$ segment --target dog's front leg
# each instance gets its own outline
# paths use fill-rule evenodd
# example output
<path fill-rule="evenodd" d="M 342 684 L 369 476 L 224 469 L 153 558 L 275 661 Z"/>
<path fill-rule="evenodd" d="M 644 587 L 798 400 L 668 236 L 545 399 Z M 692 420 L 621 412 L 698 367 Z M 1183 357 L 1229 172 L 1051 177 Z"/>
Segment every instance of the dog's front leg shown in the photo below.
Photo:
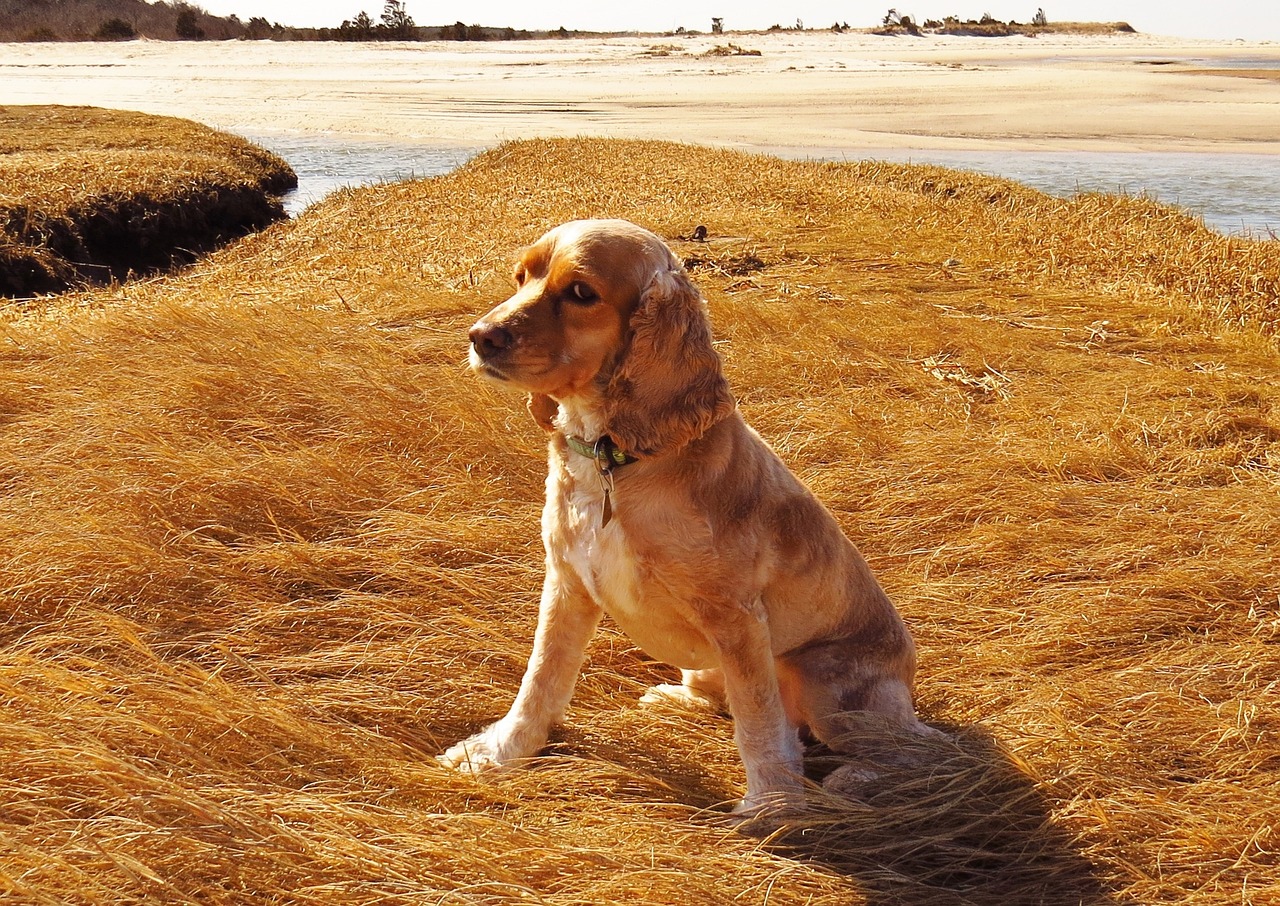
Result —
<path fill-rule="evenodd" d="M 545 745 L 551 728 L 560 720 L 570 701 L 587 646 L 601 617 L 601 611 L 575 578 L 558 570 L 548 562 L 533 650 L 515 701 L 506 716 L 474 736 L 456 744 L 438 758 L 447 766 L 474 773 L 497 768 L 534 755 Z"/>
<path fill-rule="evenodd" d="M 720 656 L 728 704 L 735 722 L 735 738 L 747 775 L 747 796 L 733 809 L 736 814 L 752 816 L 771 810 L 798 810 L 803 804 L 802 751 L 797 729 L 787 719 L 780 691 L 765 613 L 762 604 L 756 603 L 719 613 L 708 623 Z"/>

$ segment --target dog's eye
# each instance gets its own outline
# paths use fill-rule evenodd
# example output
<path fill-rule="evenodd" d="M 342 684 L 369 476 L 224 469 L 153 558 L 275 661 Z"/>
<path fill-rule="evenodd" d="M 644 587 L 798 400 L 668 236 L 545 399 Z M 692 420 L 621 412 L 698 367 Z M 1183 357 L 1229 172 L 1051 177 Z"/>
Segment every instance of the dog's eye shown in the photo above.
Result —
<path fill-rule="evenodd" d="M 515 271 L 515 280 L 518 286 L 522 286 L 527 278 L 527 272 L 522 266 Z"/>
<path fill-rule="evenodd" d="M 570 285 L 568 292 L 570 300 L 580 304 L 587 305 L 592 304 L 599 300 L 599 295 L 588 285 L 582 282 L 575 282 Z"/>

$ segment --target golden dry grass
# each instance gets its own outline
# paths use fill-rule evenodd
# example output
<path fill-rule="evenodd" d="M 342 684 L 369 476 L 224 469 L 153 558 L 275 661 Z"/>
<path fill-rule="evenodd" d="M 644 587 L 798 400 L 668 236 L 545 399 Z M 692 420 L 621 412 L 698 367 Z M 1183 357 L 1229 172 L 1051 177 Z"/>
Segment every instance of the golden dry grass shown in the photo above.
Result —
<path fill-rule="evenodd" d="M 22 296 L 60 290 L 74 283 L 107 281 L 168 266 L 285 216 L 276 197 L 296 185 L 296 176 L 283 160 L 241 138 L 186 120 L 98 108 L 49 106 L 0 106 L 0 296 Z"/>
<path fill-rule="evenodd" d="M 669 144 L 580 140 L 508 144 L 439 179 L 339 193 L 292 223 L 273 226 L 176 277 L 53 300 L 6 322 L 0 383 L 0 709 L 0 887 L 13 902 L 733 904 L 1265 904 L 1280 900 L 1280 726 L 1275 707 L 1280 666 L 1280 422 L 1277 417 L 1276 244 L 1227 240 L 1148 202 L 1099 198 L 1059 201 L 991 179 L 926 168 L 798 163 Z M 738 836 L 700 814 L 741 793 L 742 774 L 725 717 L 637 709 L 642 688 L 672 675 L 605 626 L 550 757 L 529 770 L 482 782 L 443 772 L 431 756 L 507 707 L 528 653 L 540 578 L 541 435 L 517 402 L 476 382 L 464 369 L 465 327 L 506 292 L 512 251 L 565 218 L 627 216 L 671 238 L 706 224 L 709 244 L 675 242 L 708 295 L 721 351 L 747 416 L 836 511 L 904 612 L 922 649 L 918 701 L 925 718 L 956 733 L 855 799 L 814 791 L 813 813 L 770 842 Z M 815 776 L 842 763 L 815 753 Z"/>

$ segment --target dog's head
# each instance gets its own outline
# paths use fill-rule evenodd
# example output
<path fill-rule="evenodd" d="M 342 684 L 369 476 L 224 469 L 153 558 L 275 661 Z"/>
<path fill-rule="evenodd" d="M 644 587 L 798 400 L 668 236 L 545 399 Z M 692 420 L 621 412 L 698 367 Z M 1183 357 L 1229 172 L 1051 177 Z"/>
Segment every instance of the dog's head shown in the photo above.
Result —
<path fill-rule="evenodd" d="M 587 399 L 605 414 L 608 432 L 619 446 L 641 457 L 684 445 L 733 409 L 734 403 L 721 372 L 701 298 L 676 257 L 655 234 L 622 220 L 589 220 L 566 223 L 550 231 L 520 254 L 515 271 L 517 290 L 513 296 L 490 311 L 471 328 L 470 364 L 476 372 L 531 394 L 530 409 L 544 427 L 550 428 L 558 400 Z"/>

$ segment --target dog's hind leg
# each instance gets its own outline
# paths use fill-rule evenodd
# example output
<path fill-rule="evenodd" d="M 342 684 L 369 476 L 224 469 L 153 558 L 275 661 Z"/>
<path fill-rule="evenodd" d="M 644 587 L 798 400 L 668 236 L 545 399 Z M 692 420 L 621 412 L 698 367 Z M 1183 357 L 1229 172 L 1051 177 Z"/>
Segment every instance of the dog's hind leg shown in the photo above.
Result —
<path fill-rule="evenodd" d="M 658 684 L 647 690 L 640 700 L 641 705 L 655 705 L 668 704 L 696 710 L 727 711 L 727 702 L 723 673 L 717 668 L 701 670 L 682 670 L 682 684 Z"/>
<path fill-rule="evenodd" d="M 915 668 L 914 648 L 909 644 L 886 656 L 882 651 L 873 651 L 844 639 L 836 639 L 783 656 L 779 661 L 781 677 L 788 688 L 788 697 L 797 717 L 807 725 L 812 736 L 835 750 L 851 754 L 867 754 L 858 750 L 868 738 L 903 731 L 922 736 L 946 736 L 941 732 L 921 722 L 916 715 L 912 698 L 911 685 Z"/>

